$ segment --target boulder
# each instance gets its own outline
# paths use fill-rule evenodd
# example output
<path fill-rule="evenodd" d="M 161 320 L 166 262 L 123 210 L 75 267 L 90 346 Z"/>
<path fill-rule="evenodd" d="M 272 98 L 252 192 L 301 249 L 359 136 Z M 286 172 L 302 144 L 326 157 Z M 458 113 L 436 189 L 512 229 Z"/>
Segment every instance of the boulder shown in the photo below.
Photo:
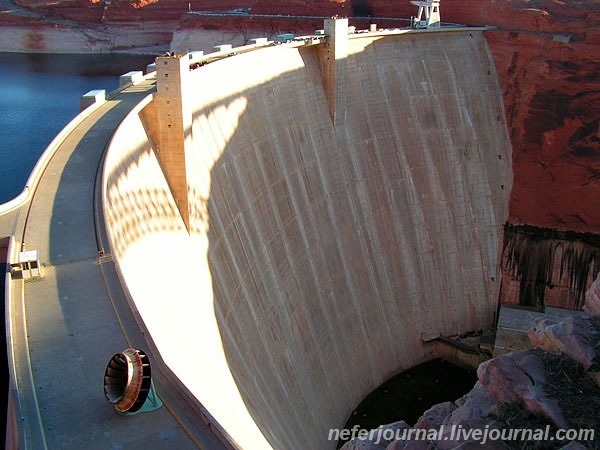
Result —
<path fill-rule="evenodd" d="M 341 450 L 386 450 L 389 443 L 394 441 L 396 436 L 402 436 L 402 431 L 400 430 L 411 428 L 405 421 L 399 421 L 390 424 L 384 425 L 376 429 L 370 431 L 368 435 L 360 438 L 356 438 L 344 444 L 341 448 Z"/>
<path fill-rule="evenodd" d="M 544 365 L 539 350 L 525 350 L 510 353 L 482 363 L 478 369 L 478 377 L 480 381 L 489 391 L 493 398 L 502 403 L 522 402 L 530 411 L 543 415 L 559 428 L 569 428 L 569 424 L 561 410 L 556 400 L 547 396 L 544 389 L 546 383 Z"/>
<path fill-rule="evenodd" d="M 455 403 L 457 407 L 446 419 L 443 424 L 447 427 L 451 427 L 453 425 L 457 425 L 466 421 L 475 419 L 484 419 L 493 414 L 496 410 L 496 406 L 497 402 L 488 389 L 479 381 L 478 381 L 471 391 L 456 401 Z"/>
<path fill-rule="evenodd" d="M 587 370 L 597 363 L 598 356 L 593 347 L 593 337 L 595 332 L 589 320 L 581 316 L 573 316 L 556 323 L 554 323 L 548 319 L 539 319 L 535 320 L 528 332 L 529 339 L 534 346 L 548 352 L 557 353 L 561 353 L 576 361 L 580 364 Z"/>
<path fill-rule="evenodd" d="M 426 429 L 439 428 L 439 426 L 443 424 L 446 418 L 457 408 L 455 404 L 451 402 L 442 402 L 444 403 L 436 404 L 423 413 L 423 414 L 417 421 L 414 428 Z"/>

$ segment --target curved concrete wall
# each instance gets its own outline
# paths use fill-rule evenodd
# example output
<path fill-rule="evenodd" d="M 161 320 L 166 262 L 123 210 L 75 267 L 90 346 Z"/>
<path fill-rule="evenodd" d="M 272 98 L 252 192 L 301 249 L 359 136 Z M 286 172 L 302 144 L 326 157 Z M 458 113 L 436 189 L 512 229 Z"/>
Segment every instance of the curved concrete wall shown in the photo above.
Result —
<path fill-rule="evenodd" d="M 153 118 L 152 105 L 131 115 L 114 138 L 106 161 L 105 214 L 113 249 L 129 289 L 166 362 L 244 449 L 335 449 L 335 443 L 327 441 L 329 428 L 342 427 L 352 410 L 365 395 L 393 374 L 436 356 L 436 347 L 423 345 L 423 337 L 455 334 L 492 327 L 498 295 L 498 251 L 512 181 L 510 143 L 506 132 L 501 94 L 492 60 L 481 32 L 453 32 L 351 38 L 343 79 L 338 78 L 336 125 L 332 122 L 321 74 L 322 49 L 318 46 L 299 48 L 278 46 L 222 60 L 192 72 L 188 99 L 192 104 L 191 149 L 186 156 L 191 218 L 189 235 L 161 170 L 149 132 Z"/>

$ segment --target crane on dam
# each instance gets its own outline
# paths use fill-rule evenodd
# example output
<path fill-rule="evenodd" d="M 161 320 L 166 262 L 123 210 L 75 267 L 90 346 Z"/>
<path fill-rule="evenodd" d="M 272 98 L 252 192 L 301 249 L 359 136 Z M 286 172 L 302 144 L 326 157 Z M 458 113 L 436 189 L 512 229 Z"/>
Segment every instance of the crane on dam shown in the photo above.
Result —
<path fill-rule="evenodd" d="M 412 18 L 411 24 L 413 28 L 422 29 L 433 27 L 441 27 L 440 14 L 440 0 L 412 0 L 411 4 L 419 7 L 417 16 Z"/>

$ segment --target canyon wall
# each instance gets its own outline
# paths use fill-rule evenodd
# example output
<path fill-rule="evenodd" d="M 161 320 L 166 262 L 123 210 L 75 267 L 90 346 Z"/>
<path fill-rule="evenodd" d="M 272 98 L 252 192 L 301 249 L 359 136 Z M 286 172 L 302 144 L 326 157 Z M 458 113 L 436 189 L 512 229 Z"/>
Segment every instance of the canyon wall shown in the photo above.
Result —
<path fill-rule="evenodd" d="M 600 93 L 598 89 L 600 58 L 598 50 L 600 43 L 600 2 L 491 2 L 479 18 L 473 15 L 472 23 L 493 23 L 501 28 L 486 34 L 500 76 L 513 152 L 513 167 L 515 179 L 511 196 L 509 221 L 504 240 L 502 303 L 543 309 L 546 305 L 580 310 L 583 304 L 583 294 L 600 271 L 599 256 L 600 211 L 594 204 L 600 193 Z"/>

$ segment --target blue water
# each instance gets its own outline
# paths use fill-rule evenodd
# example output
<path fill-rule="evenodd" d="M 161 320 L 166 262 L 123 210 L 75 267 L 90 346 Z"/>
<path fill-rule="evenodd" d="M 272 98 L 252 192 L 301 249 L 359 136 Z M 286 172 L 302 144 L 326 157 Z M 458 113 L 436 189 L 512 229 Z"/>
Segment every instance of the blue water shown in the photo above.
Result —
<path fill-rule="evenodd" d="M 107 94 L 118 87 L 119 75 L 134 70 L 143 70 L 147 64 L 153 61 L 154 57 L 150 55 L 55 55 L 0 53 L 0 204 L 12 199 L 22 191 L 28 177 L 41 154 L 56 135 L 79 111 L 80 97 L 91 89 L 106 89 Z"/>

